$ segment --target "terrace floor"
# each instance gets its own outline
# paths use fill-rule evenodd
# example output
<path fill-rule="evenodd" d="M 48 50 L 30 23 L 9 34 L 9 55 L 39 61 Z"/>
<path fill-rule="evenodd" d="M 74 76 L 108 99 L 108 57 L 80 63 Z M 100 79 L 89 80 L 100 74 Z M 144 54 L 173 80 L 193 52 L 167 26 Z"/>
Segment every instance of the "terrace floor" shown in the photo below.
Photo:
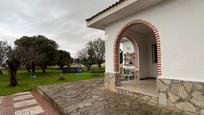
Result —
<path fill-rule="evenodd" d="M 159 107 L 156 105 L 152 105 L 148 104 L 148 102 L 140 98 L 116 93 L 104 90 L 103 87 L 103 79 L 92 79 L 94 80 L 76 81 L 78 82 L 60 84 L 56 85 L 52 85 L 39 87 L 39 92 L 54 105 L 56 106 L 60 112 L 60 113 L 72 115 L 191 115 L 189 114 L 181 112 L 183 111 L 167 108 Z M 125 87 L 125 82 L 124 85 Z"/>

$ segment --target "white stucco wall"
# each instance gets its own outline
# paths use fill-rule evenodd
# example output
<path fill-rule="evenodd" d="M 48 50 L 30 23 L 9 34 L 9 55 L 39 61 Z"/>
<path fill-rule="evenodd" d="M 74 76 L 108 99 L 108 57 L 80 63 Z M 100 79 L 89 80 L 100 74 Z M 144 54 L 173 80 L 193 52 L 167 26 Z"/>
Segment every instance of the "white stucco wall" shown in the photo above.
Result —
<path fill-rule="evenodd" d="M 106 27 L 106 35 L 108 36 L 108 40 L 106 42 L 106 72 L 113 73 L 113 46 L 116 36 L 122 27 L 126 24 L 134 20 L 139 19 L 143 19 L 150 22 L 159 30 L 161 41 L 161 54 L 162 74 L 162 78 L 176 79 L 185 80 L 200 81 L 204 81 L 204 31 L 203 33 L 204 27 L 204 16 L 202 11 L 204 11 L 204 0 L 168 0 L 163 3 L 148 9 L 142 11 L 134 15 L 121 20 L 117 22 L 111 24 Z"/>

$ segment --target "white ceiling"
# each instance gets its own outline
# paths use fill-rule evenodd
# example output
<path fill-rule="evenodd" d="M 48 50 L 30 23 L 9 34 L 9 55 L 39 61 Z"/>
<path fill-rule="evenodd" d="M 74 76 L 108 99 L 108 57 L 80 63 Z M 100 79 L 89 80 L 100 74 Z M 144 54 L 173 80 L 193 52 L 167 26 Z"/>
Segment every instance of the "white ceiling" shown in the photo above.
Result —
<path fill-rule="evenodd" d="M 155 33 L 151 32 L 153 31 L 149 29 L 150 28 L 146 26 L 141 24 L 137 24 L 139 25 L 136 25 L 130 28 L 130 29 L 126 32 L 131 31 L 142 34 L 149 36 Z"/>

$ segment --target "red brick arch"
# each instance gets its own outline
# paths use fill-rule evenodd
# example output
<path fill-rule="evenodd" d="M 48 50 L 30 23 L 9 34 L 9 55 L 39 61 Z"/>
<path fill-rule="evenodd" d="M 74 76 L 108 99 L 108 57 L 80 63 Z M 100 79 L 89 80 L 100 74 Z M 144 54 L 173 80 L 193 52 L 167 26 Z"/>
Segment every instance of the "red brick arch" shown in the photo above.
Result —
<path fill-rule="evenodd" d="M 147 21 L 143 20 L 137 20 L 133 21 L 125 25 L 121 30 L 117 36 L 115 40 L 114 47 L 114 56 L 113 60 L 114 64 L 114 71 L 116 74 L 119 74 L 120 69 L 119 67 L 120 63 L 119 54 L 120 56 L 119 50 L 120 46 L 120 42 L 126 32 L 132 27 L 139 24 L 145 25 L 147 27 L 154 33 L 156 39 L 157 49 L 157 58 L 158 62 L 157 66 L 158 70 L 158 76 L 161 76 L 162 72 L 161 71 L 161 49 L 160 38 L 159 33 L 157 29 L 154 25 Z M 120 80 L 119 75 L 116 76 L 116 80 L 117 82 L 119 78 Z M 116 82 L 116 84 L 120 85 L 121 84 Z"/>

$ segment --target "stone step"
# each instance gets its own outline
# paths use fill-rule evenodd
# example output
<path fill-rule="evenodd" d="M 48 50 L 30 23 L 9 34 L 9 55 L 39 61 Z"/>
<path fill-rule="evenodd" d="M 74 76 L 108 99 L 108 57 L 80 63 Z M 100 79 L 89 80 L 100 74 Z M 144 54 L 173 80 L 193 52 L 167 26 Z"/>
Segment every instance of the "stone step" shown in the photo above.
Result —
<path fill-rule="evenodd" d="M 154 95 L 147 94 L 140 92 L 134 91 L 119 87 L 116 88 L 116 93 L 119 94 L 131 96 L 142 100 L 146 102 L 151 105 L 158 105 L 158 97 Z"/>

